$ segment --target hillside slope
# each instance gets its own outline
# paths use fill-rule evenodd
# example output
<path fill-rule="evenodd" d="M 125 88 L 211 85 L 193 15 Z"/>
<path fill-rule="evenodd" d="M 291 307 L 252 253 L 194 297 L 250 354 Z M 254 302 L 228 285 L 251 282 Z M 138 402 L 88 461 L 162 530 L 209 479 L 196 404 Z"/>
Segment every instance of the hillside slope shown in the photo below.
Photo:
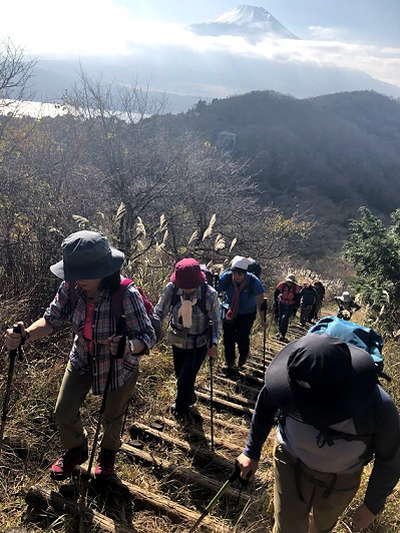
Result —
<path fill-rule="evenodd" d="M 248 160 L 250 171 L 261 187 L 263 203 L 272 202 L 288 214 L 296 210 L 311 214 L 325 226 L 325 240 L 332 240 L 334 248 L 338 246 L 345 235 L 345 227 L 349 219 L 355 215 L 359 206 L 366 205 L 380 214 L 386 215 L 400 204 L 400 155 L 398 151 L 400 136 L 400 102 L 377 93 L 365 91 L 330 95 L 302 100 L 269 91 L 259 91 L 214 101 L 210 105 L 200 102 L 192 111 L 176 116 L 167 116 L 154 119 L 157 127 L 164 126 L 173 136 L 184 130 L 194 131 L 215 145 L 220 146 L 220 132 L 227 131 L 235 134 L 235 144 L 230 154 L 233 158 Z"/>

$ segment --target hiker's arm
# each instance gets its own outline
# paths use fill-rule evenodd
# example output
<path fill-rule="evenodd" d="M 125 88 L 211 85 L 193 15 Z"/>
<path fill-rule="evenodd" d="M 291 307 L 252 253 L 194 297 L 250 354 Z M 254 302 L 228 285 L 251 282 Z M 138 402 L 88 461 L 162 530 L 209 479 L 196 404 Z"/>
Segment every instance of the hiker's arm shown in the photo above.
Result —
<path fill-rule="evenodd" d="M 17 348 L 21 345 L 21 340 L 25 339 L 23 343 L 26 344 L 44 337 L 52 333 L 53 329 L 51 325 L 43 318 L 41 318 L 36 321 L 32 323 L 29 327 L 25 329 L 23 322 L 18 322 L 17 325 L 19 325 L 21 329 L 21 333 L 14 333 L 12 328 L 7 329 L 5 341 L 6 341 L 6 346 L 8 350 L 13 350 Z"/>
<path fill-rule="evenodd" d="M 71 302 L 69 296 L 68 284 L 66 282 L 62 282 L 54 298 L 45 311 L 43 317 L 48 324 L 55 330 L 58 330 L 66 326 L 70 320 L 71 316 Z"/>
<path fill-rule="evenodd" d="M 236 462 L 240 469 L 240 474 L 243 479 L 249 480 L 257 470 L 262 448 L 265 441 L 272 427 L 277 408 L 271 403 L 268 397 L 268 393 L 266 387 L 264 386 L 258 397 L 249 432 L 245 448 L 241 454 L 237 457 Z"/>
<path fill-rule="evenodd" d="M 174 287 L 172 283 L 168 283 L 158 301 L 154 309 L 153 315 L 154 319 L 158 321 L 161 325 L 170 312 L 171 301 L 173 295 Z"/>
<path fill-rule="evenodd" d="M 386 498 L 390 495 L 400 478 L 400 420 L 399 413 L 391 397 L 379 386 L 381 401 L 378 406 L 376 416 L 377 425 L 375 438 L 373 443 L 375 455 L 374 465 L 369 480 L 364 502 L 367 508 L 375 515 L 382 511 L 386 502 Z"/>
<path fill-rule="evenodd" d="M 50 323 L 49 323 L 42 317 L 34 322 L 25 330 L 28 335 L 26 342 L 27 343 L 43 338 L 52 333 L 54 330 Z"/>
<path fill-rule="evenodd" d="M 257 311 L 259 316 L 260 323 L 264 326 L 264 306 L 265 288 L 262 283 L 257 277 L 253 275 L 252 280 L 253 278 L 253 292 L 255 295 Z"/>
<path fill-rule="evenodd" d="M 253 460 L 258 461 L 260 457 L 263 446 L 272 428 L 277 410 L 276 406 L 270 399 L 266 386 L 264 386 L 259 394 L 252 419 L 246 444 L 244 449 L 243 454 Z"/>
<path fill-rule="evenodd" d="M 156 335 L 152 324 L 146 310 L 139 292 L 135 287 L 129 287 L 125 292 L 123 300 L 123 307 L 127 334 L 129 338 L 134 340 L 135 345 L 135 349 L 134 353 L 140 353 L 151 348 L 156 343 Z"/>

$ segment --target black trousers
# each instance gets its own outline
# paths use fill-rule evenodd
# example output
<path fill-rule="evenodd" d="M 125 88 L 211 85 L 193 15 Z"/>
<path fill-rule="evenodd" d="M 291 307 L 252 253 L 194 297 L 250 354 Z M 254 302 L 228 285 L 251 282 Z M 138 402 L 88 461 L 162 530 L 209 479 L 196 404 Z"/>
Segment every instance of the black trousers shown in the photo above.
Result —
<path fill-rule="evenodd" d="M 244 365 L 249 354 L 250 344 L 250 335 L 252 327 L 256 317 L 256 313 L 237 315 L 237 317 L 232 320 L 224 320 L 223 325 L 223 331 L 224 351 L 226 364 L 229 368 L 235 365 L 235 345 L 237 342 L 239 353 L 239 365 Z"/>
<path fill-rule="evenodd" d="M 194 386 L 197 375 L 206 356 L 207 352 L 207 346 L 205 345 L 195 349 L 183 349 L 173 346 L 172 345 L 175 375 L 176 377 L 177 389 L 175 407 L 178 412 L 183 412 L 187 410 L 189 406 L 193 404 L 195 400 Z"/>

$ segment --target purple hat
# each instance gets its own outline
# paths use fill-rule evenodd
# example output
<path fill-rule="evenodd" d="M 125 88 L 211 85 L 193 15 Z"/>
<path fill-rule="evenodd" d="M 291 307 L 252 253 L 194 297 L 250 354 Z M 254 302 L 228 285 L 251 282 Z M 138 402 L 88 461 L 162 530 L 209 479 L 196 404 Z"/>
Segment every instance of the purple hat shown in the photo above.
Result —
<path fill-rule="evenodd" d="M 192 258 L 185 258 L 176 263 L 174 271 L 170 277 L 170 281 L 175 284 L 178 288 L 185 289 L 197 288 L 200 285 L 205 282 L 206 278 L 204 273 L 201 270 L 200 265 L 198 261 Z"/>

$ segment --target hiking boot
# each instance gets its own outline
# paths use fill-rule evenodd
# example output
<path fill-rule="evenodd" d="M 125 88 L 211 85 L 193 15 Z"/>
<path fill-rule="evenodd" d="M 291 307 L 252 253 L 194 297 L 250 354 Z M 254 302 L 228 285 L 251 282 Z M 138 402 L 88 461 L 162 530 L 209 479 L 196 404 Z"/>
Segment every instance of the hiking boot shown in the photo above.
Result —
<path fill-rule="evenodd" d="M 72 473 L 75 467 L 85 462 L 88 458 L 88 451 L 87 444 L 79 447 L 72 448 L 65 451 L 62 456 L 57 459 L 50 468 L 50 474 L 52 479 L 61 481 L 71 476 Z"/>
<path fill-rule="evenodd" d="M 116 456 L 116 451 L 112 450 L 105 449 L 101 449 L 98 460 L 95 470 L 95 477 L 104 479 L 113 476 L 115 473 L 114 468 Z"/>
<path fill-rule="evenodd" d="M 234 379 L 239 377 L 239 370 L 237 367 L 233 366 L 226 366 L 221 368 L 222 371 L 227 377 L 232 378 Z"/>
<path fill-rule="evenodd" d="M 177 409 L 175 405 L 172 405 L 170 409 L 171 415 L 179 422 L 184 423 L 188 421 L 190 417 L 189 410 L 187 409 Z"/>
<path fill-rule="evenodd" d="M 279 341 L 286 342 L 286 337 L 284 335 L 280 334 L 278 338 Z"/>

